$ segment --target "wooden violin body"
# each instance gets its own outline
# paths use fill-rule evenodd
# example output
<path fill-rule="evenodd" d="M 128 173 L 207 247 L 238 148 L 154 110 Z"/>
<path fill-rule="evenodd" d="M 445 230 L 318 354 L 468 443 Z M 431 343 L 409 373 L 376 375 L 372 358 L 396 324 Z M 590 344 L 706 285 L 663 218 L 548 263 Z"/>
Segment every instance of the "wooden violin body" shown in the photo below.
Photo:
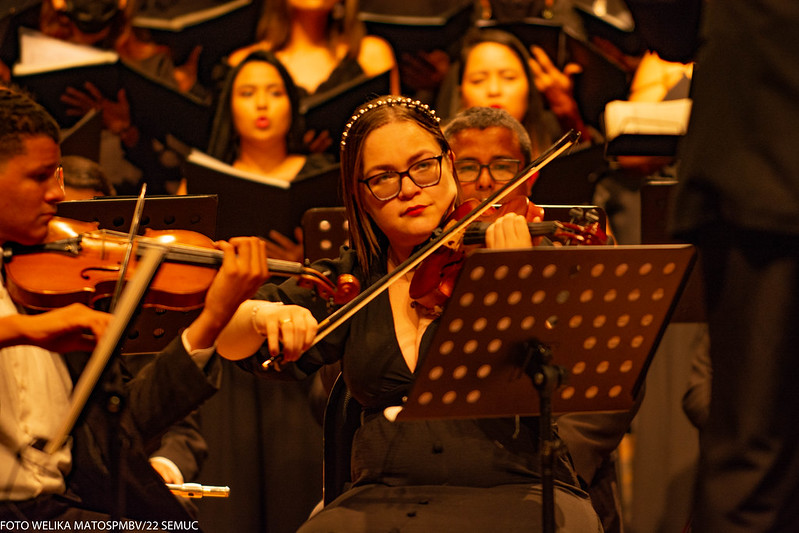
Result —
<path fill-rule="evenodd" d="M 39 311 L 62 307 L 77 302 L 98 309 L 105 309 L 115 290 L 129 243 L 127 235 L 99 229 L 97 224 L 58 218 L 54 218 L 50 223 L 45 244 L 33 247 L 4 247 L 6 281 L 7 287 L 13 300 L 26 308 Z M 166 260 L 160 267 L 148 290 L 143 305 L 168 310 L 187 311 L 202 308 L 206 293 L 222 261 L 223 253 L 216 249 L 211 239 L 199 233 L 186 230 L 147 230 L 144 235 L 135 239 L 133 245 L 137 251 L 131 255 L 127 273 L 129 278 L 134 271 L 141 250 L 149 246 L 162 246 L 168 249 Z M 360 288 L 355 278 L 340 279 L 337 286 L 319 273 L 294 262 L 269 260 L 269 268 L 273 273 L 298 276 L 301 283 L 316 289 L 320 297 L 337 304 L 344 303 L 359 293 Z"/>
<path fill-rule="evenodd" d="M 598 219 L 589 213 L 573 210 L 571 222 L 543 221 L 544 210 L 520 196 L 505 204 L 493 208 L 478 220 L 468 225 L 463 233 L 444 245 L 419 265 L 414 274 L 409 291 L 414 304 L 423 308 L 434 314 L 440 314 L 453 291 L 457 277 L 466 256 L 471 249 L 484 245 L 487 227 L 501 216 L 512 212 L 525 216 L 534 245 L 539 244 L 543 236 L 550 238 L 557 245 L 607 245 L 607 237 L 603 229 L 599 227 Z M 469 201 L 460 206 L 451 216 L 451 220 L 458 220 L 465 213 L 471 211 L 473 204 Z"/>
<path fill-rule="evenodd" d="M 5 265 L 7 286 L 11 297 L 22 306 L 35 310 L 44 310 L 62 307 L 75 302 L 103 310 L 114 292 L 128 244 L 123 236 L 101 230 L 96 223 L 88 223 L 55 218 L 50 224 L 46 243 L 37 249 L 28 249 L 21 253 L 13 253 Z M 207 267 L 172 263 L 164 263 L 153 280 L 144 302 L 146 306 L 156 305 L 165 309 L 190 310 L 202 307 L 206 292 L 215 274 L 215 270 Z M 198 233 L 180 230 L 147 231 L 144 236 L 153 243 L 167 244 L 182 242 L 213 249 L 213 242 Z M 137 258 L 135 253 L 131 257 L 131 273 L 135 268 Z"/>

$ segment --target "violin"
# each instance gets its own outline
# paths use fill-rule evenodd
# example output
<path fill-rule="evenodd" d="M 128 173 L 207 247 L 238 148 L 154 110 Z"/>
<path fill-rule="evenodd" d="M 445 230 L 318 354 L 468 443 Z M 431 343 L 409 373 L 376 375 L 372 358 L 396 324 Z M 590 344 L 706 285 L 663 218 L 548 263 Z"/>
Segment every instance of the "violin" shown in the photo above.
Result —
<path fill-rule="evenodd" d="M 128 244 L 128 235 L 99 228 L 99 224 L 55 217 L 49 224 L 44 244 L 33 246 L 6 245 L 3 249 L 7 290 L 16 303 L 30 310 L 41 311 L 62 307 L 77 302 L 101 310 L 114 292 Z M 148 230 L 134 240 L 135 252 L 125 278 L 134 272 L 137 259 L 148 247 L 158 246 L 167 248 L 165 260 L 151 284 L 143 305 L 167 310 L 188 311 L 204 306 L 205 295 L 222 261 L 223 252 L 215 248 L 211 239 L 199 233 L 187 230 Z M 268 259 L 268 268 L 273 274 L 297 277 L 300 285 L 311 288 L 332 305 L 344 305 L 360 292 L 359 282 L 351 275 L 341 275 L 335 284 L 320 272 L 291 261 Z"/>
<path fill-rule="evenodd" d="M 527 221 L 527 227 L 535 245 L 541 241 L 540 237 L 546 237 L 562 245 L 603 245 L 608 244 L 608 236 L 600 225 L 598 214 L 593 210 L 586 211 L 579 207 L 572 208 L 569 213 L 570 221 L 544 220 L 544 209 L 523 197 L 515 197 L 509 202 L 498 206 L 494 206 L 476 221 L 469 224 L 463 234 L 462 242 L 464 246 L 485 244 L 485 236 L 488 228 L 492 223 L 505 214 L 512 213 L 523 215 Z M 463 211 L 476 205 L 477 200 L 470 199 L 453 212 L 447 220 L 457 220 Z"/>
<path fill-rule="evenodd" d="M 525 216 L 530 234 L 536 244 L 544 236 L 561 245 L 607 245 L 607 235 L 599 226 L 599 218 L 596 214 L 576 208 L 571 210 L 571 222 L 553 221 L 542 221 L 544 210 L 523 197 L 515 197 L 501 206 L 493 206 L 476 220 L 468 225 L 463 233 L 446 243 L 419 265 L 415 272 L 409 288 L 409 293 L 414 305 L 426 310 L 429 314 L 438 315 L 443 311 L 443 306 L 449 299 L 453 291 L 457 276 L 469 251 L 475 247 L 484 245 L 487 228 L 495 221 L 505 214 L 514 213 Z M 445 221 L 445 225 L 457 220 L 474 209 L 478 201 L 470 199 L 457 208 Z"/>

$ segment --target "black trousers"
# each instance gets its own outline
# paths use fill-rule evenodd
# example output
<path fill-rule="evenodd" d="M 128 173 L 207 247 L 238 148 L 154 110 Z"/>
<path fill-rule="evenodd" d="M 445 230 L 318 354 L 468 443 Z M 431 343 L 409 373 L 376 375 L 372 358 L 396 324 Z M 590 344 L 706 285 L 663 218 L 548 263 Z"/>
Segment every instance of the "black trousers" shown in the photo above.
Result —
<path fill-rule="evenodd" d="M 709 420 L 700 437 L 700 459 L 693 530 L 703 532 L 748 533 L 764 531 L 799 531 L 799 237 L 749 232 L 727 226 L 704 230 L 697 241 L 703 266 L 706 290 L 712 371 L 712 390 Z"/>

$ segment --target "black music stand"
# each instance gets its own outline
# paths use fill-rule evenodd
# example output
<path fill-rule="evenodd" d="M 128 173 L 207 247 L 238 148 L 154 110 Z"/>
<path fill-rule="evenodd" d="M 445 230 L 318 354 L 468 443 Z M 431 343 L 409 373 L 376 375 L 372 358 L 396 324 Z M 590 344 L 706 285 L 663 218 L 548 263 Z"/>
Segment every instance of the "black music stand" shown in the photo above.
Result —
<path fill-rule="evenodd" d="M 689 245 L 666 245 L 658 246 L 604 246 L 558 247 L 508 251 L 478 250 L 466 260 L 412 390 L 398 417 L 402 420 L 437 418 L 468 418 L 541 415 L 540 443 L 543 494 L 542 517 L 545 533 L 554 531 L 554 485 L 552 470 L 558 446 L 551 429 L 551 413 L 630 410 L 695 258 L 695 249 Z"/>
<path fill-rule="evenodd" d="M 153 230 L 180 229 L 194 231 L 215 238 L 217 214 L 217 197 L 213 195 L 189 195 L 185 196 L 160 196 L 146 197 L 140 225 L 140 233 L 149 228 Z M 184 311 L 170 311 L 153 307 L 142 307 L 134 323 L 128 330 L 122 349 L 122 354 L 143 353 L 156 353 L 162 349 L 199 315 L 200 310 Z M 91 222 L 99 222 L 101 228 L 124 232 L 129 232 L 137 197 L 103 197 L 87 200 L 61 202 L 58 206 L 58 216 Z"/>
<path fill-rule="evenodd" d="M 211 238 L 215 238 L 217 219 L 217 210 L 218 200 L 216 195 L 188 195 L 184 196 L 147 196 L 140 224 L 141 232 L 148 228 L 155 230 L 180 229 L 195 231 Z M 124 232 L 128 232 L 133 215 L 137 196 L 107 196 L 86 200 L 77 200 L 61 202 L 57 207 L 57 216 L 92 222 L 99 222 L 101 228 Z"/>

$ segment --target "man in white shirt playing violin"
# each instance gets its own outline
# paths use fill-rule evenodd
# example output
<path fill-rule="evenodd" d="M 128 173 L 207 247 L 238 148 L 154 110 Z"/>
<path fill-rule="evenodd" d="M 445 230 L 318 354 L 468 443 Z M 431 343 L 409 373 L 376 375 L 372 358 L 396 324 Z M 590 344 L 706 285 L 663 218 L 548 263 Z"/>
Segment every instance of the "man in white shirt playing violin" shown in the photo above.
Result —
<path fill-rule="evenodd" d="M 106 463 L 111 434 L 104 432 L 114 427 L 132 462 L 137 456 L 137 444 L 155 437 L 215 392 L 220 370 L 214 351 L 216 337 L 237 308 L 268 276 L 264 241 L 256 238 L 239 238 L 217 244 L 224 253 L 223 265 L 208 290 L 204 309 L 191 325 L 147 366 L 124 384 L 125 412 L 114 425 L 106 422 L 108 410 L 94 408 L 95 398 L 91 398 L 68 443 L 51 454 L 42 450 L 42 443 L 52 439 L 66 416 L 69 397 L 80 361 L 63 353 L 91 351 L 108 326 L 111 315 L 77 304 L 35 315 L 21 315 L 7 292 L 4 278 L 0 290 L 0 520 L 98 520 L 110 516 L 154 520 L 183 518 L 162 483 L 150 503 L 144 499 L 159 484 L 157 476 L 144 481 L 151 486 L 140 490 L 135 481 L 121 481 L 127 498 L 124 510 L 114 505 L 118 479 L 110 479 L 115 466 Z M 59 168 L 59 128 L 46 111 L 23 93 L 0 88 L 0 210 L 0 248 L 11 242 L 30 246 L 44 242 L 58 202 L 65 196 Z M 143 457 L 145 468 L 121 467 L 133 476 L 154 474 Z"/>

